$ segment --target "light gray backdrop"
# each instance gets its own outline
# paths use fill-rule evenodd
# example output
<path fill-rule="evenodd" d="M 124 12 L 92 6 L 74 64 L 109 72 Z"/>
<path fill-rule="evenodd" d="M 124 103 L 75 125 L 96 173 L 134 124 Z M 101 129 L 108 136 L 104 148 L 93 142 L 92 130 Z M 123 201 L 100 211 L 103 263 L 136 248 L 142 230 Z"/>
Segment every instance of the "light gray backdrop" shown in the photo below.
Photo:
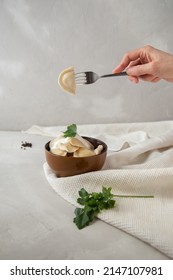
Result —
<path fill-rule="evenodd" d="M 101 80 L 92 85 L 78 87 L 75 98 L 62 92 L 57 83 L 58 74 L 65 68 L 71 66 L 75 67 L 76 72 L 80 71 L 91 70 L 101 74 L 111 73 L 113 68 L 117 65 L 126 51 L 149 44 L 169 52 L 173 53 L 173 0 L 153 0 L 147 1 L 139 0 L 35 0 L 0 0 L 0 130 L 15 130 L 26 129 L 34 124 L 43 125 L 66 125 L 72 123 L 78 124 L 123 122 L 154 121 L 173 119 L 173 85 L 162 81 L 156 84 L 142 82 L 136 86 L 125 77 L 119 78 L 110 78 L 106 80 Z"/>

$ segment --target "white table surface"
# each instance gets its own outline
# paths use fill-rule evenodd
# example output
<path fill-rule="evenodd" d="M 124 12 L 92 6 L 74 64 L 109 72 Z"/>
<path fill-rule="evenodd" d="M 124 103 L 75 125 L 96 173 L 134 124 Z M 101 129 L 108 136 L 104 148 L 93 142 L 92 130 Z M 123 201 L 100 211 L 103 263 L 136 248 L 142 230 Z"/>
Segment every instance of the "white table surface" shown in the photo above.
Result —
<path fill-rule="evenodd" d="M 43 163 L 45 162 L 44 149 L 44 144 L 50 140 L 50 137 L 46 137 L 35 135 L 30 135 L 19 132 L 5 131 L 1 131 L 0 134 L 0 259 L 47 259 L 63 259 L 78 260 L 89 259 L 91 260 L 108 259 L 145 259 L 149 260 L 156 259 L 168 259 L 167 257 L 147 244 L 120 230 L 99 220 L 90 226 L 82 230 L 78 230 L 73 222 L 74 212 L 74 207 L 55 193 L 48 183 L 44 175 L 43 168 Z M 21 149 L 21 141 L 26 141 L 32 143 L 32 148 Z"/>

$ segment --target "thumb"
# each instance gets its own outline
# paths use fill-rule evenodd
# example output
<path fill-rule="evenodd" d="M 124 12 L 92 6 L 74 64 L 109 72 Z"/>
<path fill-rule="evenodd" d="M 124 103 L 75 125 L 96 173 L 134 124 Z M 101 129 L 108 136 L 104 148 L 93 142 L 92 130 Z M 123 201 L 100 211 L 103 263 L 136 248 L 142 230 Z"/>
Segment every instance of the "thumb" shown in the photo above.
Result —
<path fill-rule="evenodd" d="M 127 67 L 127 71 L 126 71 L 128 75 L 133 76 L 141 76 L 147 74 L 151 74 L 151 67 L 150 63 L 145 64 L 139 65 L 129 67 L 128 69 Z"/>

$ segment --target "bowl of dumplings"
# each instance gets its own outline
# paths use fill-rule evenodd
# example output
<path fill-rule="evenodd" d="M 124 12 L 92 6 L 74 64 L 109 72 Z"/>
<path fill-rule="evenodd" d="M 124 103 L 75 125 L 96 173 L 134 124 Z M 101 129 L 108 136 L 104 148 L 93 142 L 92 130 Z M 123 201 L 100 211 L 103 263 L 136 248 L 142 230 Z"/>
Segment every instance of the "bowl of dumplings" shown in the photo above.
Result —
<path fill-rule="evenodd" d="M 56 175 L 58 177 L 65 177 L 77 175 L 85 173 L 90 172 L 101 170 L 105 162 L 107 153 L 107 145 L 102 141 L 98 139 L 90 137 L 84 136 L 80 136 L 77 132 L 77 126 L 74 124 L 68 126 L 66 131 L 60 134 L 55 138 L 46 143 L 45 148 L 45 154 L 47 163 L 52 170 Z"/>

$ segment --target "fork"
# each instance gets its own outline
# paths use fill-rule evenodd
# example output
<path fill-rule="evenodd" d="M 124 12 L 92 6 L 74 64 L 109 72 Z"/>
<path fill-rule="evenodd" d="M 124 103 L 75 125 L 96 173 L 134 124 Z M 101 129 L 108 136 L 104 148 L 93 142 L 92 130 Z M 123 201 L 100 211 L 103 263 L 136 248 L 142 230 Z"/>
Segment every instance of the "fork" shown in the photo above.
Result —
<path fill-rule="evenodd" d="M 122 72 L 113 74 L 109 74 L 100 76 L 97 74 L 93 72 L 89 71 L 85 72 L 83 72 L 75 73 L 75 81 L 77 85 L 90 84 L 95 83 L 98 79 L 103 78 L 109 77 L 122 76 L 126 76 L 127 74 L 126 72 Z"/>

